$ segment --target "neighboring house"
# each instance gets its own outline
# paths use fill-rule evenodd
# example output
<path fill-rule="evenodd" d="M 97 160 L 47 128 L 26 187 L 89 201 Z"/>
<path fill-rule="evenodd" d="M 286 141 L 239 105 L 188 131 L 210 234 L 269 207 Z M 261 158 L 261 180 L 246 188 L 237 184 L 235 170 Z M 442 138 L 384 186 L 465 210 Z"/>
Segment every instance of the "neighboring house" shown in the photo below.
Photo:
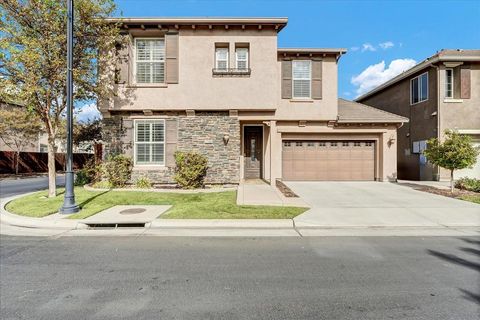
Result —
<path fill-rule="evenodd" d="M 134 158 L 132 181 L 141 176 L 148 176 L 156 183 L 173 183 L 175 163 L 173 155 L 176 150 L 201 152 L 208 157 L 209 168 L 206 178 L 206 184 L 235 184 L 244 179 L 263 179 L 275 185 L 276 179 L 291 180 L 396 180 L 396 130 L 408 119 L 354 102 L 338 99 L 337 92 L 338 61 L 345 49 L 307 48 L 277 48 L 277 36 L 287 23 L 287 18 L 113 18 L 108 21 L 120 23 L 128 44 L 116 52 L 115 82 L 116 94 L 112 99 L 100 103 L 108 137 L 106 153 L 124 153 Z"/>
<path fill-rule="evenodd" d="M 40 139 L 41 135 L 39 132 L 39 136 L 38 139 L 34 139 L 28 143 L 23 147 L 21 151 L 24 152 L 39 152 L 40 148 Z M 0 99 L 0 109 L 7 110 L 17 110 L 22 109 L 25 107 L 17 103 L 13 103 L 2 101 Z M 5 144 L 4 140 L 0 138 L 0 151 L 18 151 L 13 149 L 6 144 Z"/>
<path fill-rule="evenodd" d="M 32 140 L 20 151 L 25 152 L 33 152 L 48 153 L 48 134 L 39 131 L 38 138 Z M 73 148 L 73 153 L 93 153 L 93 148 L 92 143 L 83 143 L 78 146 L 75 145 Z M 25 107 L 18 104 L 8 103 L 0 101 L 0 109 L 14 110 Z M 56 139 L 57 154 L 58 153 L 66 153 L 66 142 L 62 139 Z M 3 139 L 0 139 L 0 151 L 14 151 L 9 146 L 4 143 Z"/>
<path fill-rule="evenodd" d="M 426 147 L 426 141 L 431 138 L 436 137 L 442 138 L 445 130 L 450 129 L 457 130 L 461 133 L 471 135 L 476 146 L 480 146 L 480 50 L 457 50 L 442 50 L 382 85 L 356 99 L 356 101 L 407 117 L 410 121 L 398 130 L 398 175 L 399 179 L 428 180 L 449 179 L 449 174 L 446 170 L 435 167 L 427 162 L 422 152 Z M 474 168 L 461 170 L 455 173 L 456 178 L 466 176 L 480 178 L 480 158 Z"/>

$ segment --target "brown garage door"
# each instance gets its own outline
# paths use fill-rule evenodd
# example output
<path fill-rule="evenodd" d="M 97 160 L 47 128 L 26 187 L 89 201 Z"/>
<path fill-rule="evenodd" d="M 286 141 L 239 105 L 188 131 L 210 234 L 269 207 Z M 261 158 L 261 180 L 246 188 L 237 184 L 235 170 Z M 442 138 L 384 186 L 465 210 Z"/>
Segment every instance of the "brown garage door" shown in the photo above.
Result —
<path fill-rule="evenodd" d="M 373 141 L 297 141 L 283 140 L 283 147 L 282 155 L 283 177 L 284 180 L 300 180 L 363 181 L 374 180 L 375 174 L 375 146 Z"/>

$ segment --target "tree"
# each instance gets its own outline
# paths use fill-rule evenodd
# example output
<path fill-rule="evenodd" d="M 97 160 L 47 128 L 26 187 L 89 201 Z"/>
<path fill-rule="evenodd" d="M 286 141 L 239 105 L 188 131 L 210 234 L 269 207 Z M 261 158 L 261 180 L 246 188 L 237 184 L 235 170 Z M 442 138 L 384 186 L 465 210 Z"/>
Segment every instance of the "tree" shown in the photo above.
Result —
<path fill-rule="evenodd" d="M 10 148 L 15 152 L 14 164 L 15 166 L 15 174 L 18 174 L 20 152 L 27 146 L 32 143 L 36 138 L 37 140 L 42 130 L 41 124 L 37 116 L 33 115 L 22 108 L 16 108 L 14 109 L 0 109 L 0 128 L 0 139 Z"/>
<path fill-rule="evenodd" d="M 427 143 L 427 148 L 424 152 L 424 154 L 431 163 L 440 167 L 450 170 L 450 181 L 451 191 L 453 194 L 454 188 L 454 180 L 453 176 L 454 170 L 458 170 L 466 168 L 471 168 L 476 163 L 480 150 L 473 146 L 471 137 L 466 135 L 462 135 L 455 131 L 447 130 L 445 132 L 445 139 L 442 143 L 436 138 L 429 139 Z"/>
<path fill-rule="evenodd" d="M 66 26 L 67 22 L 66 1 L 48 0 L 0 0 L 0 82 L 0 94 L 9 100 L 21 101 L 40 118 L 48 137 L 49 196 L 56 196 L 55 177 L 55 142 L 66 110 Z M 108 22 L 104 20 L 116 10 L 113 0 L 76 0 L 75 5 L 73 69 L 74 89 L 74 100 L 78 103 L 112 97 L 113 72 L 102 72 L 110 67 L 115 45 L 122 42 L 117 25 Z"/>
<path fill-rule="evenodd" d="M 73 141 L 74 145 L 78 146 L 84 142 L 89 142 L 96 143 L 102 140 L 102 123 L 101 119 L 96 119 L 90 121 L 81 123 L 77 123 L 74 130 Z"/>

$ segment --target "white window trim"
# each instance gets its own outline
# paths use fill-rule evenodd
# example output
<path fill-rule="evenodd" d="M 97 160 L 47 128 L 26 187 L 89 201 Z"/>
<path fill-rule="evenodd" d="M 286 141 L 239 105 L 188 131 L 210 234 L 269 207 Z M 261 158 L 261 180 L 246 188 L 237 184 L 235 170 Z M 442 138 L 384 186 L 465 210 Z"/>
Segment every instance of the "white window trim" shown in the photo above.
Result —
<path fill-rule="evenodd" d="M 445 90 L 444 98 L 447 99 L 454 99 L 454 69 L 452 68 L 446 68 L 445 71 L 445 86 L 444 90 Z M 451 96 L 447 96 L 447 71 L 451 71 Z"/>
<path fill-rule="evenodd" d="M 429 71 L 425 72 L 416 77 L 412 78 L 410 81 L 410 105 L 415 105 L 429 100 L 429 79 L 428 72 Z M 413 103 L 413 97 L 412 86 L 412 82 L 416 79 L 418 79 L 418 86 L 419 100 L 421 96 L 421 83 L 420 78 L 425 74 L 427 75 L 426 80 L 427 78 L 427 92 L 426 99 L 424 100 L 420 100 L 417 102 Z"/>
<path fill-rule="evenodd" d="M 165 119 L 157 118 L 143 118 L 139 119 L 134 119 L 134 128 L 133 126 L 134 132 L 133 148 L 134 154 L 134 166 L 143 167 L 165 167 L 166 165 L 166 152 L 167 154 L 166 147 L 167 143 L 166 142 L 167 136 L 166 121 Z M 137 138 L 137 122 L 141 122 L 143 121 L 159 121 L 163 122 L 164 128 L 164 139 L 163 143 L 164 147 L 163 158 L 163 164 L 153 163 L 137 163 L 137 150 L 136 146 Z M 158 143 L 160 142 L 155 142 Z"/>
<path fill-rule="evenodd" d="M 133 67 L 133 73 L 132 77 L 133 79 L 133 83 L 140 86 L 157 85 L 162 84 L 166 84 L 166 42 L 164 37 L 135 37 L 134 39 L 133 54 L 133 62 L 134 60 Z M 164 42 L 164 57 L 163 61 L 161 60 L 149 61 L 152 62 L 163 62 L 164 64 L 164 81 L 162 82 L 139 83 L 137 83 L 137 40 L 163 40 Z"/>
<path fill-rule="evenodd" d="M 215 50 L 215 68 L 221 70 L 225 70 L 219 68 L 218 63 L 220 61 L 225 61 L 223 60 L 219 60 L 217 55 L 217 51 L 218 51 L 221 49 L 225 50 L 226 48 L 226 68 L 224 69 L 228 69 L 230 64 L 229 61 L 229 54 L 230 52 L 229 47 L 216 47 Z"/>
<path fill-rule="evenodd" d="M 245 58 L 246 65 L 246 69 L 250 68 L 249 67 L 249 48 L 245 47 L 239 47 L 235 49 L 235 58 L 236 68 L 239 69 L 238 64 L 238 63 L 240 60 L 238 58 L 238 50 L 245 50 L 246 52 L 246 60 Z"/>
<path fill-rule="evenodd" d="M 292 99 L 303 100 L 311 100 L 312 92 L 311 88 L 312 84 L 312 64 L 311 60 L 292 60 L 292 90 Z M 308 79 L 306 78 L 294 78 L 294 68 L 293 66 L 295 62 L 300 61 L 302 62 L 304 61 L 308 61 L 310 65 L 310 74 Z M 299 97 L 295 96 L 294 85 L 295 80 L 309 80 L 310 82 L 310 86 L 309 93 L 310 93 L 308 97 Z"/>

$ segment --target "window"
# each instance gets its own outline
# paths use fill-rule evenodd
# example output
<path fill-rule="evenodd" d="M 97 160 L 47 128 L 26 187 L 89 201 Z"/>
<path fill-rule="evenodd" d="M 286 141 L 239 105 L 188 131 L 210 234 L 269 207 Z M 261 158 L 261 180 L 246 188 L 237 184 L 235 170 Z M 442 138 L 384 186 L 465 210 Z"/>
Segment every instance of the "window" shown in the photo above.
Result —
<path fill-rule="evenodd" d="M 342 146 L 347 147 L 349 146 L 349 142 L 342 142 Z"/>
<path fill-rule="evenodd" d="M 361 143 L 359 142 L 354 142 L 354 146 L 356 147 L 360 147 L 361 145 Z"/>
<path fill-rule="evenodd" d="M 296 142 L 296 146 L 298 147 L 302 147 L 303 145 L 303 143 L 301 142 Z"/>
<path fill-rule="evenodd" d="M 425 151 L 427 146 L 427 141 L 425 140 L 422 140 L 418 141 L 414 141 L 413 144 L 412 149 L 412 153 L 419 154 L 423 153 L 424 149 Z"/>
<path fill-rule="evenodd" d="M 336 147 L 337 146 L 337 142 L 331 142 L 330 145 L 332 147 Z"/>
<path fill-rule="evenodd" d="M 412 105 L 420 102 L 428 100 L 428 72 L 425 73 L 411 80 L 411 103 Z"/>
<path fill-rule="evenodd" d="M 309 147 L 314 147 L 315 145 L 315 143 L 313 142 L 308 142 L 307 145 Z"/>
<path fill-rule="evenodd" d="M 290 147 L 291 146 L 291 142 L 287 141 L 285 141 L 284 144 L 285 147 Z"/>
<path fill-rule="evenodd" d="M 249 53 L 248 48 L 242 47 L 238 47 L 240 48 L 236 48 L 235 52 L 236 56 L 236 68 L 241 70 L 245 70 L 249 68 L 249 63 L 248 59 Z"/>
<path fill-rule="evenodd" d="M 319 146 L 321 147 L 325 147 L 326 146 L 326 142 L 319 142 Z"/>
<path fill-rule="evenodd" d="M 163 83 L 165 78 L 165 46 L 164 39 L 155 39 L 135 39 L 136 65 L 136 83 Z"/>
<path fill-rule="evenodd" d="M 297 60 L 292 62 L 292 72 L 293 98 L 310 98 L 311 94 L 311 60 Z"/>
<path fill-rule="evenodd" d="M 40 144 L 39 148 L 39 152 L 42 153 L 47 153 L 48 151 L 48 146 L 45 144 Z"/>
<path fill-rule="evenodd" d="M 217 47 L 215 53 L 215 68 L 218 69 L 224 70 L 228 69 L 228 61 L 229 51 L 228 47 Z"/>
<path fill-rule="evenodd" d="M 135 120 L 135 164 L 148 165 L 165 165 L 165 120 Z"/>
<path fill-rule="evenodd" d="M 366 141 L 365 146 L 372 146 L 372 142 L 367 142 Z"/>
<path fill-rule="evenodd" d="M 446 69 L 445 72 L 445 98 L 452 98 L 454 97 L 453 90 L 453 80 L 454 82 L 453 73 L 453 69 Z"/>

